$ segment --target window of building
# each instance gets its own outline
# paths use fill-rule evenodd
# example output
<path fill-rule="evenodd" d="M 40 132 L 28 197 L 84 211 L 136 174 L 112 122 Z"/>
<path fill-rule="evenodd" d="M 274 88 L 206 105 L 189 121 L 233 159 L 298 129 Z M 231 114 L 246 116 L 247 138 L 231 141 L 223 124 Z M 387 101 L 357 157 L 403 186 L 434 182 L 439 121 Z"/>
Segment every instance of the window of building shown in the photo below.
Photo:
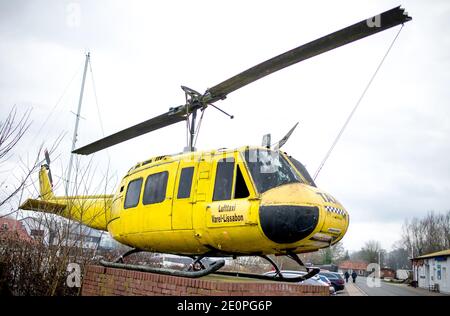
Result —
<path fill-rule="evenodd" d="M 44 237 L 44 230 L 32 229 L 31 228 L 30 235 L 33 237 Z"/>
<path fill-rule="evenodd" d="M 236 179 L 234 197 L 236 199 L 245 198 L 249 197 L 250 194 L 246 183 L 242 173 L 241 166 L 237 164 L 236 175 Z"/>
<path fill-rule="evenodd" d="M 226 200 L 230 200 L 232 193 L 233 177 L 234 167 L 235 163 L 233 158 L 221 159 L 223 160 L 218 161 L 217 166 L 216 173 L 214 190 L 213 199 L 215 201 Z"/>
<path fill-rule="evenodd" d="M 190 196 L 192 184 L 193 175 L 194 171 L 194 167 L 186 167 L 188 168 L 183 168 L 181 171 L 177 197 L 178 199 L 189 198 Z"/>
<path fill-rule="evenodd" d="M 125 209 L 135 207 L 137 206 L 139 202 L 142 183 L 143 179 L 139 178 L 140 179 L 136 179 L 129 182 L 126 194 L 124 206 Z"/>
<path fill-rule="evenodd" d="M 159 203 L 165 200 L 166 196 L 167 183 L 168 179 L 168 171 L 158 173 L 154 174 L 148 176 L 145 185 L 143 200 L 143 204 L 145 205 Z"/>

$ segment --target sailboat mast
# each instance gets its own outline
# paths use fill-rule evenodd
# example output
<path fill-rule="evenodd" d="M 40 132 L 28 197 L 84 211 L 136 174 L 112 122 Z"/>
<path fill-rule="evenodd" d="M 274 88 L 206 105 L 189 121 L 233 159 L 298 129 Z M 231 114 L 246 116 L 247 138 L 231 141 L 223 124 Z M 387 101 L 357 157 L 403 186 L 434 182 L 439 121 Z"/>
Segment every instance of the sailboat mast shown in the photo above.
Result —
<path fill-rule="evenodd" d="M 87 69 L 90 58 L 90 54 L 89 51 L 86 55 L 83 75 L 80 93 L 77 112 L 76 115 L 75 125 L 72 142 L 72 146 L 68 169 L 66 184 L 66 195 L 70 194 L 69 193 L 69 188 L 74 154 L 71 152 L 75 150 L 75 148 L 77 139 L 78 129 L 80 117 L 81 108 L 83 96 Z"/>

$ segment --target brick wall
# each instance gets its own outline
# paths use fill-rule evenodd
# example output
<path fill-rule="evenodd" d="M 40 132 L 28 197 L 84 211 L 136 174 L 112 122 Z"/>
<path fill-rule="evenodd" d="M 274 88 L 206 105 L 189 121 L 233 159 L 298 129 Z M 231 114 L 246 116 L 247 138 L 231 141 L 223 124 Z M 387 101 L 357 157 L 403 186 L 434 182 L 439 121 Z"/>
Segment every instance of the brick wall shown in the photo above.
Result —
<path fill-rule="evenodd" d="M 88 266 L 85 274 L 83 278 L 82 291 L 82 296 L 94 296 L 103 295 L 114 296 L 118 295 L 159 296 L 167 295 L 174 296 L 188 296 L 192 295 L 213 296 L 313 296 L 329 296 L 328 287 L 282 283 L 258 281 L 226 281 L 184 278 L 158 274 L 97 266 Z"/>

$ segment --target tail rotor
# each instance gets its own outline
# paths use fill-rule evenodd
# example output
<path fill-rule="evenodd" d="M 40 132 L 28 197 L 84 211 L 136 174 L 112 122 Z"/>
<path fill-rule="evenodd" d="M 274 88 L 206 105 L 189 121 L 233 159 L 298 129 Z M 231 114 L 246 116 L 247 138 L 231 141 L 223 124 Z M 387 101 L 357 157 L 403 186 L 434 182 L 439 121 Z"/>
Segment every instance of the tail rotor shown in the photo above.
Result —
<path fill-rule="evenodd" d="M 47 149 L 45 149 L 44 154 L 47 168 L 48 172 L 48 176 L 50 181 L 51 186 L 53 189 L 53 181 L 50 166 L 50 157 Z"/>

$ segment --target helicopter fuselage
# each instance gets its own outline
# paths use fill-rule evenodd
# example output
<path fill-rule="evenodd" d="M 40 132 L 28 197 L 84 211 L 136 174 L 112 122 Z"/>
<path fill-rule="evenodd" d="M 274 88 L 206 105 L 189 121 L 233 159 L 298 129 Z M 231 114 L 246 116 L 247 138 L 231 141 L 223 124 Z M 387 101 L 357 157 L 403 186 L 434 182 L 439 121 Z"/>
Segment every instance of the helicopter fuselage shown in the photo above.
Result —
<path fill-rule="evenodd" d="M 106 228 L 117 241 L 146 251 L 192 255 L 203 254 L 207 252 L 221 254 L 283 254 L 288 250 L 298 253 L 314 251 L 334 244 L 344 236 L 349 222 L 348 214 L 341 204 L 329 194 L 317 188 L 308 175 L 299 171 L 285 153 L 261 148 L 244 147 L 236 150 L 229 150 L 187 153 L 171 156 L 160 156 L 138 164 L 127 173 L 112 200 L 111 211 L 107 219 Z"/>
<path fill-rule="evenodd" d="M 328 247 L 342 239 L 349 225 L 349 215 L 342 205 L 331 195 L 316 187 L 307 170 L 299 161 L 278 150 L 247 146 L 232 150 L 220 150 L 184 153 L 175 155 L 159 156 L 137 164 L 123 178 L 115 194 L 109 195 L 65 196 L 60 197 L 54 196 L 48 165 L 43 165 L 39 174 L 41 199 L 29 199 L 21 205 L 21 209 L 57 214 L 63 217 L 76 220 L 90 227 L 109 232 L 113 238 L 121 243 L 140 250 L 191 256 L 200 255 L 217 256 L 256 255 L 296 253 L 305 253 Z"/>

